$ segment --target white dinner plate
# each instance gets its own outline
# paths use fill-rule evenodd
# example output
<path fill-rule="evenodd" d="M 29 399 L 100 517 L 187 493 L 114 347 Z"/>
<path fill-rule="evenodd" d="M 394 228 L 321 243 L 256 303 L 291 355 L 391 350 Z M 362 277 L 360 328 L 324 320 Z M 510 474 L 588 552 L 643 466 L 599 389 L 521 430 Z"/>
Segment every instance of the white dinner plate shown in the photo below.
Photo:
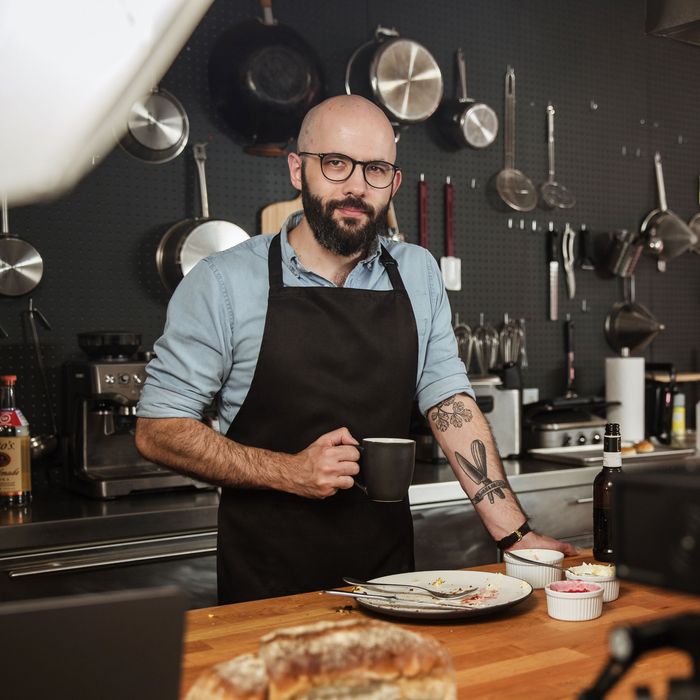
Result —
<path fill-rule="evenodd" d="M 408 586 L 415 585 L 434 588 L 448 592 L 455 592 L 461 589 L 478 588 L 460 603 L 464 607 L 463 611 L 450 608 L 444 610 L 428 609 L 411 606 L 411 600 L 426 602 L 433 600 L 427 595 L 418 593 L 401 592 L 402 601 L 358 600 L 359 604 L 369 610 L 386 615 L 402 618 L 445 619 L 473 617 L 492 614 L 523 601 L 532 593 L 532 587 L 525 581 L 498 573 L 455 570 L 439 570 L 435 571 L 422 571 L 391 575 L 373 579 L 369 583 L 394 583 Z M 354 589 L 368 593 L 377 593 L 376 589 L 369 590 L 359 586 Z M 455 605 L 456 601 L 452 600 L 449 605 Z"/>

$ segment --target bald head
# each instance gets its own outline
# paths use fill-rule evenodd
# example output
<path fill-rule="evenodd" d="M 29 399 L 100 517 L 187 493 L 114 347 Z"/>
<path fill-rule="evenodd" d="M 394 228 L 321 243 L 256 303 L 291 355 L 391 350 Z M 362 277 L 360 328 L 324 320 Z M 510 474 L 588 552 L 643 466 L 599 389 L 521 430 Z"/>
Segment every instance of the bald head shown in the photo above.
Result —
<path fill-rule="evenodd" d="M 347 154 L 359 159 L 395 161 L 396 149 L 394 132 L 390 122 L 384 113 L 377 105 L 363 97 L 356 95 L 341 95 L 327 99 L 310 110 L 304 118 L 298 138 L 298 150 L 313 152 L 337 152 Z"/>

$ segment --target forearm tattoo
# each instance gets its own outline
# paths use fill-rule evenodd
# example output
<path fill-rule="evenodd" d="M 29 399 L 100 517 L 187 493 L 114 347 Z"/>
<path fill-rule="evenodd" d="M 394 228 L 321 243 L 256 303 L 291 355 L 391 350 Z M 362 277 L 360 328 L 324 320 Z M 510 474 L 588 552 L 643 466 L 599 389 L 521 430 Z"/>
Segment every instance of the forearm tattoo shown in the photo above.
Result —
<path fill-rule="evenodd" d="M 486 449 L 484 443 L 478 439 L 471 442 L 471 452 L 473 463 L 468 460 L 458 452 L 455 452 L 458 464 L 465 474 L 475 483 L 482 486 L 476 494 L 471 499 L 474 505 L 478 504 L 487 496 L 491 504 L 495 503 L 494 494 L 500 498 L 505 500 L 505 495 L 502 490 L 510 488 L 505 480 L 500 480 L 493 481 L 487 477 L 487 462 Z"/>
<path fill-rule="evenodd" d="M 466 407 L 463 401 L 459 401 L 453 396 L 437 404 L 432 412 L 431 417 L 439 431 L 445 432 L 451 424 L 454 428 L 460 428 L 466 422 L 470 422 L 473 417 L 472 411 Z"/>

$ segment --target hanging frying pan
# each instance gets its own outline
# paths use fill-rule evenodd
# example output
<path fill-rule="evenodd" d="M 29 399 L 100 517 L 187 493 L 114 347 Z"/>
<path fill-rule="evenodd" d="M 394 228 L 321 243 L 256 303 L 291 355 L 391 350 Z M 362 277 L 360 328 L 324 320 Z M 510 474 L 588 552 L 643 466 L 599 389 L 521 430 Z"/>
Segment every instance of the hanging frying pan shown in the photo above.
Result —
<path fill-rule="evenodd" d="M 444 100 L 441 105 L 439 112 L 441 129 L 455 146 L 462 147 L 466 145 L 479 149 L 484 148 L 492 144 L 496 138 L 498 131 L 498 119 L 493 109 L 486 104 L 476 102 L 467 96 L 466 77 L 466 66 L 462 49 L 458 48 L 456 52 L 456 59 L 459 77 L 460 97 Z"/>
<path fill-rule="evenodd" d="M 262 19 L 250 19 L 227 30 L 218 38 L 210 55 L 208 69 L 209 87 L 213 104 L 227 126 L 246 143 L 245 149 L 248 153 L 265 156 L 281 156 L 292 139 L 296 138 L 303 119 L 308 110 L 324 98 L 323 76 L 319 60 L 305 40 L 289 27 L 277 23 L 273 16 L 271 0 L 259 0 L 264 15 Z"/>
<path fill-rule="evenodd" d="M 151 163 L 163 163 L 171 160 L 181 153 L 187 144 L 189 133 L 189 120 L 181 103 L 172 95 L 164 89 L 156 88 L 135 103 L 131 108 L 127 121 L 127 131 L 121 139 L 120 144 L 127 153 L 141 160 Z"/>
<path fill-rule="evenodd" d="M 41 281 L 43 274 L 43 261 L 39 253 L 31 244 L 9 233 L 7 199 L 3 194 L 2 201 L 2 234 L 0 238 L 0 294 L 11 296 L 19 296 L 33 290 Z"/>
<path fill-rule="evenodd" d="M 193 150 L 198 172 L 202 212 L 202 216 L 198 218 L 182 220 L 169 228 L 163 236 L 156 252 L 156 264 L 161 280 L 168 291 L 172 292 L 184 276 L 202 259 L 213 253 L 228 249 L 249 238 L 248 234 L 237 225 L 227 221 L 209 218 L 208 196 L 205 173 L 206 143 L 194 144 Z"/>
<path fill-rule="evenodd" d="M 400 37 L 396 30 L 378 26 L 373 40 L 361 45 L 351 56 L 346 66 L 345 89 L 347 94 L 358 94 L 373 100 L 384 110 L 395 125 L 415 123 L 425 121 L 437 110 L 443 95 L 443 79 L 438 63 L 428 50 L 418 42 Z"/>

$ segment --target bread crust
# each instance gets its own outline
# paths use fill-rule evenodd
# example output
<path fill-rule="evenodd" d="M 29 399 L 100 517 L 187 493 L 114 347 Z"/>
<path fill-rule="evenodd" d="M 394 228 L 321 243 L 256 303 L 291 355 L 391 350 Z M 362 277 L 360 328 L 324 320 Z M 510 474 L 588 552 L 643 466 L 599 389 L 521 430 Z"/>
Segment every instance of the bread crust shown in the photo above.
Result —
<path fill-rule="evenodd" d="M 635 444 L 635 448 L 638 453 L 647 453 L 654 452 L 655 448 L 653 444 L 648 440 L 643 440 Z"/>
<path fill-rule="evenodd" d="M 361 618 L 348 620 L 325 622 L 276 630 L 261 637 L 258 655 L 246 654 L 216 665 L 202 673 L 188 693 L 186 700 L 406 700 L 456 700 L 456 687 L 451 658 L 445 647 L 433 638 L 403 629 L 399 625 Z"/>

